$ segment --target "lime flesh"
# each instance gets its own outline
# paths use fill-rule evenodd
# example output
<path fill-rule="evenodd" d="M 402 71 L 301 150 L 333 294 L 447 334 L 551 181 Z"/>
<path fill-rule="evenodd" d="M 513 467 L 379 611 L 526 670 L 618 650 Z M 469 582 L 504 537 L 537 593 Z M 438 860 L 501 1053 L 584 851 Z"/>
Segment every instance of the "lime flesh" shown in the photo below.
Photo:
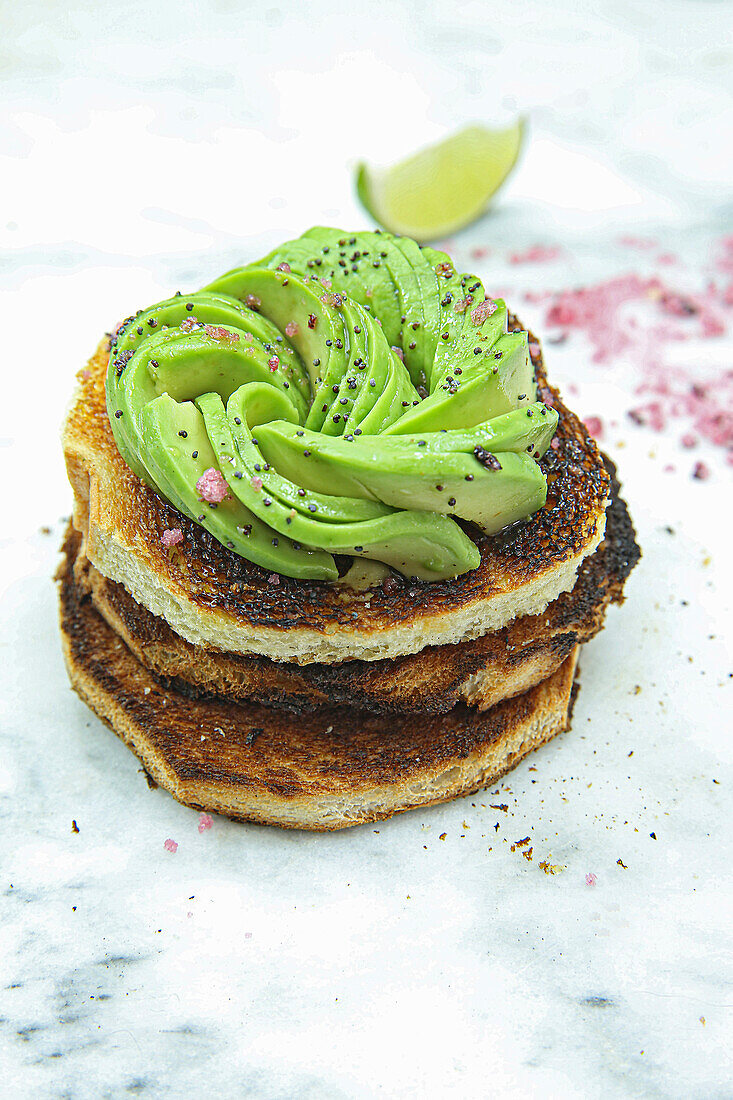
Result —
<path fill-rule="evenodd" d="M 374 169 L 364 163 L 357 166 L 356 189 L 361 203 L 379 225 L 396 234 L 407 236 L 423 242 L 446 236 L 470 224 L 482 214 L 517 162 L 525 134 L 524 120 L 520 119 L 508 128 L 498 130 L 476 125 L 468 127 L 386 169 Z"/>

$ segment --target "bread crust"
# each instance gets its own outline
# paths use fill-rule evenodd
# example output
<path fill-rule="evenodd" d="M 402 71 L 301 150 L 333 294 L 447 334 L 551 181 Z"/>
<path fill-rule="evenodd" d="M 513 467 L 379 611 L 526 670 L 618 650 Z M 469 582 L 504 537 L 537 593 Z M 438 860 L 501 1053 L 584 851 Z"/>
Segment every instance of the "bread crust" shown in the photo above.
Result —
<path fill-rule="evenodd" d="M 162 687 L 133 655 L 101 617 L 65 562 L 59 574 L 61 632 L 65 659 L 72 685 L 82 699 L 137 754 L 153 784 L 161 785 L 183 804 L 244 820 L 293 828 L 330 830 L 379 820 L 410 809 L 442 802 L 492 784 L 532 750 L 567 728 L 578 647 L 548 679 L 521 695 L 483 712 L 459 704 L 443 716 L 381 716 L 345 708 L 328 708 L 294 717 L 288 711 L 222 700 L 191 699 L 170 687 Z"/>
<path fill-rule="evenodd" d="M 516 619 L 501 630 L 469 642 L 440 646 L 428 646 L 415 655 L 372 662 L 352 661 L 336 664 L 294 665 L 192 645 L 179 637 L 165 622 L 134 601 L 123 587 L 102 576 L 78 551 L 80 536 L 70 529 L 65 547 L 80 588 L 90 594 L 96 609 L 138 658 L 160 681 L 192 696 L 211 695 L 286 707 L 296 712 L 332 705 L 347 705 L 384 713 L 445 713 L 461 701 L 485 709 L 524 691 L 551 675 L 578 643 L 586 642 L 601 629 L 609 602 L 622 602 L 624 582 L 640 556 L 633 528 L 611 461 L 606 459 L 612 479 L 611 503 L 608 509 L 605 537 L 599 549 L 582 563 L 574 589 L 558 598 L 540 615 Z"/>
<path fill-rule="evenodd" d="M 603 537 L 609 478 L 594 440 L 546 381 L 539 345 L 532 340 L 533 357 L 542 399 L 554 404 L 560 415 L 556 447 L 542 461 L 549 482 L 548 503 L 528 521 L 496 537 L 476 536 L 482 563 L 476 570 L 449 581 L 417 583 L 395 578 L 365 593 L 323 582 L 304 582 L 281 576 L 275 584 L 263 570 L 226 549 L 199 526 L 184 517 L 132 474 L 117 450 L 106 413 L 104 387 L 108 342 L 106 338 L 79 377 L 79 387 L 64 429 L 64 452 L 74 495 L 73 523 L 83 538 L 82 552 L 101 574 L 123 585 L 137 602 L 165 621 L 187 642 L 240 654 L 257 654 L 281 661 L 304 664 L 395 658 L 422 650 L 427 644 L 442 645 L 473 639 L 502 628 L 514 618 L 538 614 L 553 600 L 573 587 L 581 561 L 594 552 Z M 164 529 L 180 527 L 185 535 L 180 549 L 166 550 L 160 540 Z"/>

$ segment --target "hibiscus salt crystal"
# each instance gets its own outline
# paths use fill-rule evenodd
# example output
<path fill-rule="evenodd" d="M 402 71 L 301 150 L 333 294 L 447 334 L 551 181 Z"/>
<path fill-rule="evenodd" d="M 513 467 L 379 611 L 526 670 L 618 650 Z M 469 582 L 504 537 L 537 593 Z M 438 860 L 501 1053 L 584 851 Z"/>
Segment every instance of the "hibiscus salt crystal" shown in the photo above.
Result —
<path fill-rule="evenodd" d="M 488 297 L 483 303 L 481 303 L 470 312 L 471 320 L 474 325 L 479 326 L 497 310 L 497 303 Z"/>
<path fill-rule="evenodd" d="M 290 338 L 291 338 L 298 334 L 299 328 L 298 323 L 291 321 L 286 324 L 284 332 Z"/>
<path fill-rule="evenodd" d="M 184 537 L 181 529 L 176 528 L 174 529 L 166 529 L 163 533 L 160 540 L 163 546 L 168 549 L 182 542 Z"/>
<path fill-rule="evenodd" d="M 212 828 L 213 823 L 213 819 L 210 814 L 202 812 L 199 817 L 198 828 L 199 833 L 202 833 Z"/>
<path fill-rule="evenodd" d="M 168 837 L 164 842 L 164 849 L 169 852 L 173 853 L 177 852 L 178 848 L 178 843 L 174 840 Z"/>
<path fill-rule="evenodd" d="M 229 490 L 227 483 L 220 471 L 212 467 L 206 470 L 196 483 L 196 488 L 201 499 L 209 503 L 219 504 L 227 497 Z"/>

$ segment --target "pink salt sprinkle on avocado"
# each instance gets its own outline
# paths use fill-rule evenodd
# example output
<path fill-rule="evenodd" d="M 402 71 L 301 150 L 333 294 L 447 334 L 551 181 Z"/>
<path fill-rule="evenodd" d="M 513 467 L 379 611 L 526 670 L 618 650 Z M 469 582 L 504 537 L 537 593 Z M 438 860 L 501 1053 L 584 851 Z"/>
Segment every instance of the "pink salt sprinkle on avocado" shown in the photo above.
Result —
<path fill-rule="evenodd" d="M 171 548 L 181 543 L 184 537 L 182 530 L 178 528 L 166 529 L 161 536 L 161 544 L 167 549 Z"/>
<path fill-rule="evenodd" d="M 274 373 L 278 370 L 280 363 L 278 356 L 273 356 L 268 359 L 268 364 L 270 371 Z"/>
<path fill-rule="evenodd" d="M 492 299 L 488 298 L 482 303 L 481 303 L 470 312 L 471 320 L 474 325 L 479 326 L 497 310 L 497 303 Z"/>
<path fill-rule="evenodd" d="M 262 490 L 263 482 L 261 478 L 257 476 L 253 476 L 250 482 L 253 488 L 257 491 Z"/>
<path fill-rule="evenodd" d="M 239 335 L 221 326 L 217 326 L 206 324 L 203 329 L 206 335 L 218 342 L 234 343 L 239 341 Z"/>
<path fill-rule="evenodd" d="M 205 471 L 195 485 L 201 499 L 209 503 L 219 504 L 229 495 L 229 488 L 226 481 L 220 471 L 212 467 Z"/>
<path fill-rule="evenodd" d="M 285 334 L 290 338 L 291 338 L 298 334 L 299 328 L 298 323 L 291 321 L 286 324 L 285 329 Z"/>

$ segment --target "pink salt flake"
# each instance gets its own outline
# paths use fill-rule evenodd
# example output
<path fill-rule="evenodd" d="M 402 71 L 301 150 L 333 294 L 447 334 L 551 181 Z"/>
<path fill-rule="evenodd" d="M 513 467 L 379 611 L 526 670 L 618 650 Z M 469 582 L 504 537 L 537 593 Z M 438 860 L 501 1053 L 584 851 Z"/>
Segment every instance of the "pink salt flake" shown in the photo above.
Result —
<path fill-rule="evenodd" d="M 676 467 L 672 464 L 666 464 L 663 468 L 663 473 L 676 473 Z"/>
<path fill-rule="evenodd" d="M 185 333 L 190 333 L 195 330 L 199 329 L 200 325 L 196 318 L 192 316 L 187 316 L 181 323 L 179 327 L 180 330 Z"/>
<path fill-rule="evenodd" d="M 271 372 L 276 372 L 280 365 L 280 361 L 277 356 L 273 356 L 268 359 L 268 365 Z"/>
<path fill-rule="evenodd" d="M 710 471 L 707 465 L 702 462 L 697 462 L 694 467 L 692 475 L 695 480 L 707 480 L 710 476 Z"/>
<path fill-rule="evenodd" d="M 597 883 L 597 878 L 596 874 L 592 872 L 588 872 L 585 876 L 585 881 L 588 886 L 595 886 Z"/>
<path fill-rule="evenodd" d="M 556 435 L 551 441 L 550 445 L 551 449 L 557 451 L 561 446 L 559 438 Z"/>
<path fill-rule="evenodd" d="M 533 263 L 542 263 L 554 260 L 561 255 L 562 250 L 556 246 L 546 246 L 539 244 L 530 247 L 523 252 L 518 252 L 510 254 L 508 258 L 510 263 L 514 264 Z"/>
<path fill-rule="evenodd" d="M 666 426 L 666 418 L 665 411 L 662 405 L 659 401 L 652 401 L 629 411 L 628 416 L 636 424 L 649 426 L 655 431 L 659 432 L 663 431 Z"/>
<path fill-rule="evenodd" d="M 262 479 L 258 476 L 253 476 L 250 483 L 255 490 L 258 491 L 262 489 L 263 483 Z"/>
<path fill-rule="evenodd" d="M 496 302 L 490 298 L 486 298 L 484 302 L 475 307 L 471 312 L 470 316 L 472 322 L 475 326 L 479 326 L 495 312 L 498 307 Z"/>
<path fill-rule="evenodd" d="M 174 840 L 169 838 L 164 841 L 164 849 L 169 852 L 173 853 L 177 852 L 178 848 L 178 843 Z"/>
<path fill-rule="evenodd" d="M 585 418 L 585 425 L 590 435 L 598 439 L 602 438 L 603 434 L 603 423 L 600 417 L 596 416 L 590 416 Z"/>
<path fill-rule="evenodd" d="M 268 583 L 271 585 L 276 586 L 280 584 L 280 575 L 276 573 L 271 573 L 268 578 Z"/>
<path fill-rule="evenodd" d="M 210 814 L 203 812 L 199 815 L 198 830 L 200 834 L 212 828 L 213 824 L 213 819 Z"/>
<path fill-rule="evenodd" d="M 332 281 L 327 278 L 322 278 L 320 281 L 321 284 L 325 289 L 330 290 L 332 286 Z"/>
<path fill-rule="evenodd" d="M 345 296 L 343 294 L 332 292 L 334 293 L 329 293 L 322 295 L 320 299 L 324 304 L 336 308 L 340 308 L 343 304 L 345 300 Z"/>
<path fill-rule="evenodd" d="M 226 481 L 221 473 L 218 469 L 211 467 L 206 470 L 196 483 L 196 488 L 201 499 L 209 503 L 220 503 L 229 495 L 229 488 Z"/>
<path fill-rule="evenodd" d="M 291 272 L 291 266 L 285 260 L 278 265 L 277 270 L 282 272 L 289 273 Z"/>
<path fill-rule="evenodd" d="M 297 323 L 293 321 L 291 321 L 286 324 L 284 332 L 290 338 L 291 338 L 297 335 L 299 331 L 299 327 Z"/>
<path fill-rule="evenodd" d="M 171 548 L 179 544 L 183 541 L 184 537 L 182 530 L 178 528 L 164 530 L 160 540 L 163 546 L 167 549 Z"/>
<path fill-rule="evenodd" d="M 528 349 L 531 357 L 535 358 L 539 355 L 541 351 L 541 347 L 539 343 L 535 341 L 529 341 L 528 345 Z"/>
<path fill-rule="evenodd" d="M 239 341 L 239 334 L 230 331 L 222 326 L 217 326 L 205 324 L 202 329 L 208 336 L 218 342 L 234 343 Z"/>
<path fill-rule="evenodd" d="M 257 296 L 253 294 L 248 294 L 245 299 L 245 304 L 249 309 L 257 311 L 261 306 L 261 299 Z"/>
<path fill-rule="evenodd" d="M 685 433 L 680 439 L 680 445 L 686 449 L 691 449 L 697 446 L 698 440 L 696 436 L 692 433 Z"/>

